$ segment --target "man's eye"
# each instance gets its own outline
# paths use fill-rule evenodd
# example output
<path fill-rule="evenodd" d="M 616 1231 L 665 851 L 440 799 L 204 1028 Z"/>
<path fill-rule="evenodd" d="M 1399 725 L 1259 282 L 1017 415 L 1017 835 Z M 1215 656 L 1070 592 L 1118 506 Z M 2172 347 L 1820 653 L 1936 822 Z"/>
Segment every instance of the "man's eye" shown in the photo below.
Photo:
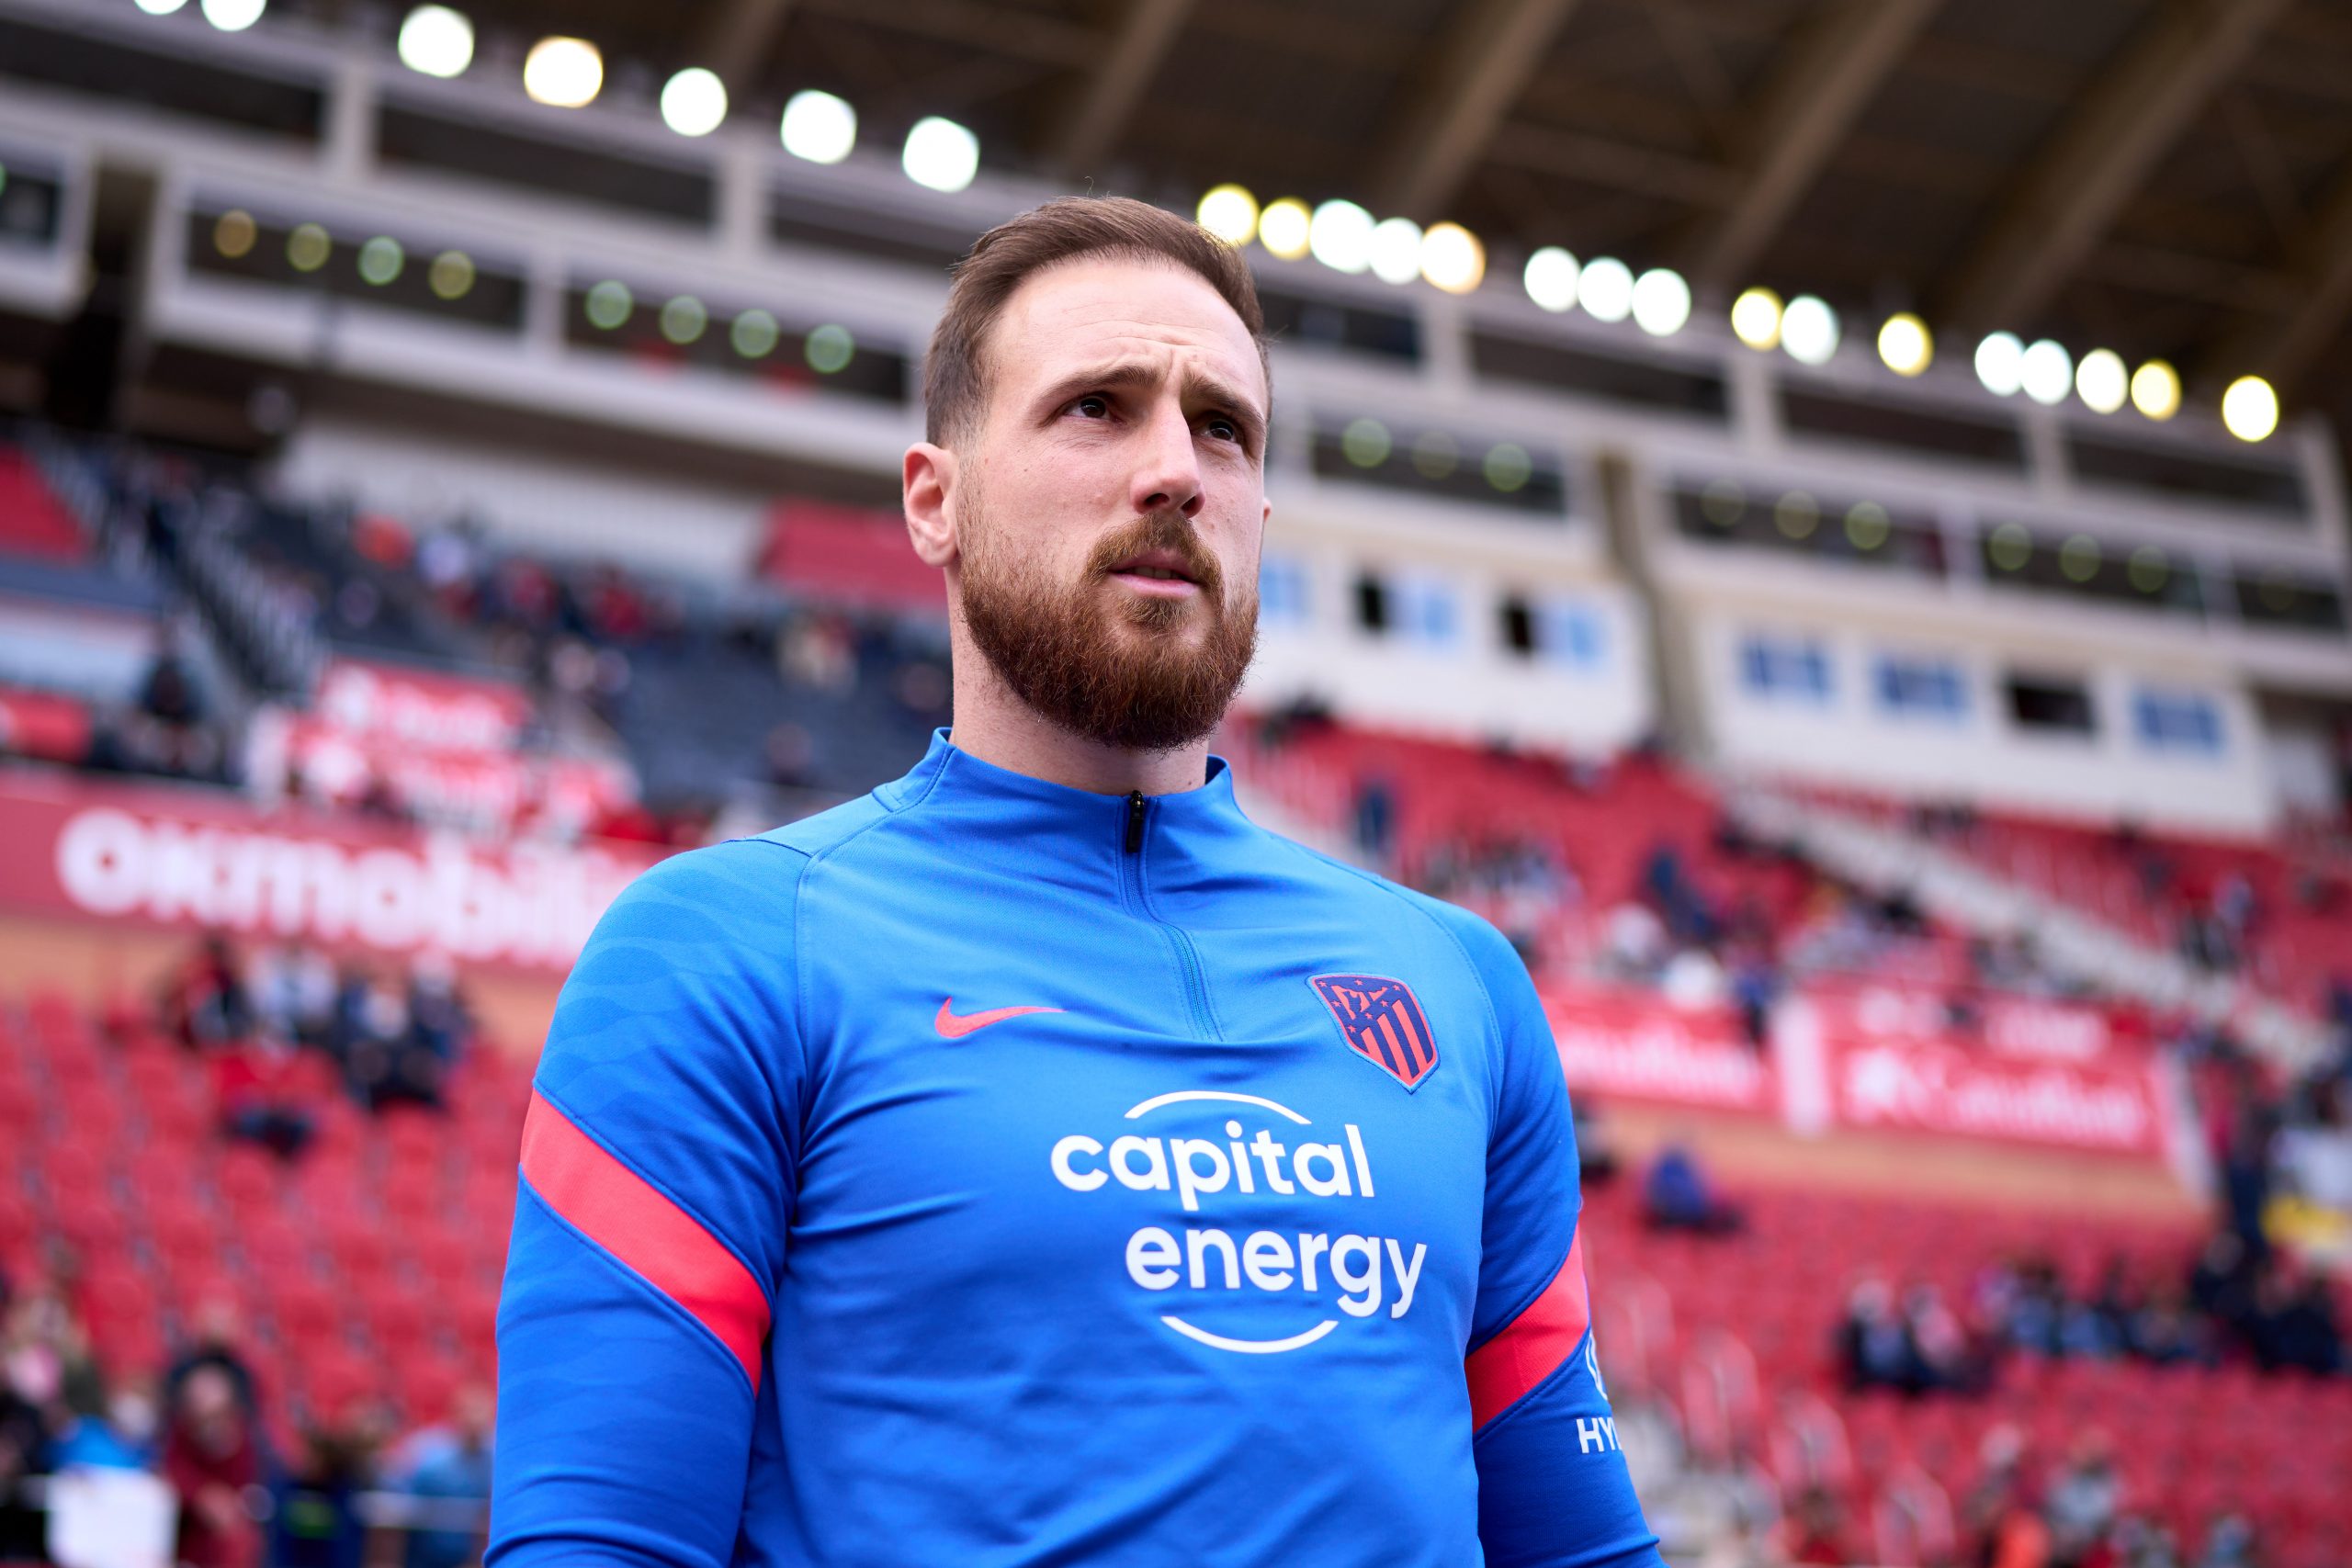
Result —
<path fill-rule="evenodd" d="M 1211 416 L 1204 423 L 1204 428 L 1214 438 L 1238 442 L 1240 438 L 1238 427 L 1232 420 L 1220 416 Z"/>
<path fill-rule="evenodd" d="M 1091 419 L 1106 417 L 1111 410 L 1106 397 L 1090 394 L 1080 398 L 1070 405 L 1073 410 Z"/>

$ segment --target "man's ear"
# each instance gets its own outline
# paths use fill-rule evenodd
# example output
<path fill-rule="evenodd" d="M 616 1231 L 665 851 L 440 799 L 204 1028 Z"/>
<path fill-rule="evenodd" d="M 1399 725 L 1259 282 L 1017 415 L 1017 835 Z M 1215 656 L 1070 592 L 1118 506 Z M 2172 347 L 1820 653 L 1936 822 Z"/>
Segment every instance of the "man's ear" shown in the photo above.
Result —
<path fill-rule="evenodd" d="M 930 567 L 944 569 L 956 562 L 959 552 L 949 495 L 955 479 L 956 458 L 953 451 L 924 441 L 909 446 L 902 460 L 902 506 L 910 541 L 919 558 Z"/>

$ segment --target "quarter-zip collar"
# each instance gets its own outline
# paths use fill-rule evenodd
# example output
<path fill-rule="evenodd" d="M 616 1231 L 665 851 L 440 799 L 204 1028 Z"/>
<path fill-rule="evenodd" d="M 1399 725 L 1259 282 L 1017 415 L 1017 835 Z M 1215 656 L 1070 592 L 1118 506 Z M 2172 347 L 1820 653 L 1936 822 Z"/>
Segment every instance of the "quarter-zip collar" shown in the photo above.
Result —
<path fill-rule="evenodd" d="M 1154 795 L 1098 794 L 1012 771 L 980 760 L 949 742 L 947 728 L 939 728 L 922 760 L 908 773 L 876 791 L 884 805 L 955 830 L 964 852 L 1014 854 L 1035 875 L 1082 884 L 1114 897 L 1121 884 L 1144 889 L 1156 906 L 1202 890 L 1258 830 L 1235 801 L 1230 767 L 1223 757 L 1208 758 L 1206 780 L 1199 788 Z"/>

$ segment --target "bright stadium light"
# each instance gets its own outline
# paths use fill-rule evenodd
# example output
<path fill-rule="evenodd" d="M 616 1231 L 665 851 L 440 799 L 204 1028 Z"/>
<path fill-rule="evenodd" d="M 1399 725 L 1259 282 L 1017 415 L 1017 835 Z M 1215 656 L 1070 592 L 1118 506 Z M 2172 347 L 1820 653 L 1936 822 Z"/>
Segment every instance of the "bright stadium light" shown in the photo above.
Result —
<path fill-rule="evenodd" d="M 225 32 L 240 32 L 252 27 L 261 18 L 266 7 L 266 0 L 201 0 L 202 14 L 216 29 Z"/>
<path fill-rule="evenodd" d="M 929 116 L 918 120 L 909 132 L 902 149 L 902 169 L 915 183 L 943 193 L 961 192 L 971 185 L 979 164 L 979 145 L 975 134 L 961 124 L 939 116 Z"/>
<path fill-rule="evenodd" d="M 1484 246 L 1475 234 L 1457 223 L 1447 221 L 1430 226 L 1422 236 L 1420 265 L 1422 276 L 1434 286 L 1449 293 L 1464 294 L 1474 291 L 1483 279 L 1486 265 Z"/>
<path fill-rule="evenodd" d="M 363 281 L 374 287 L 385 287 L 397 280 L 404 267 L 405 258 L 403 248 L 398 241 L 388 236 L 378 235 L 361 244 L 356 258 L 356 269 Z"/>
<path fill-rule="evenodd" d="M 1631 310 L 1636 324 L 1652 336 L 1668 336 L 1679 331 L 1687 321 L 1690 313 L 1691 297 L 1688 282 L 1677 272 L 1668 267 L 1647 269 L 1635 280 L 1631 292 Z"/>
<path fill-rule="evenodd" d="M 1530 299 L 1542 309 L 1554 313 L 1566 312 L 1577 304 L 1580 270 L 1579 265 L 1573 254 L 1558 246 L 1545 246 L 1530 255 L 1523 270 L 1523 286 Z"/>
<path fill-rule="evenodd" d="M 2127 400 L 2130 378 L 2122 358 L 2111 350 L 2101 348 L 2086 355 L 2075 368 L 2075 389 L 2085 404 L 2103 415 L 2118 412 Z"/>
<path fill-rule="evenodd" d="M 1883 323 L 1876 343 L 1882 362 L 1899 375 L 1911 378 L 1926 371 L 1933 357 L 1933 340 L 1928 325 L 1917 314 L 1905 311 L 1891 316 Z"/>
<path fill-rule="evenodd" d="M 690 67 L 673 73 L 663 86 L 659 100 L 659 109 L 665 125 L 675 133 L 691 138 L 707 135 L 724 121 L 729 106 L 724 82 L 714 73 L 703 67 Z"/>
<path fill-rule="evenodd" d="M 1413 220 L 1396 216 L 1379 222 L 1372 231 L 1369 248 L 1370 270 L 1384 282 L 1399 286 L 1409 284 L 1419 276 L 1422 230 Z"/>
<path fill-rule="evenodd" d="M 1611 323 L 1623 321 L 1632 310 L 1634 276 L 1625 264 L 1612 257 L 1596 257 L 1585 265 L 1578 279 L 1578 299 L 1584 310 L 1597 320 Z"/>
<path fill-rule="evenodd" d="M 696 297 L 681 294 L 665 302 L 658 314 L 657 325 L 663 337 L 675 345 L 686 346 L 699 340 L 707 329 L 709 318 L 707 309 Z"/>
<path fill-rule="evenodd" d="M 252 252 L 258 238 L 258 227 L 251 214 L 242 209 L 232 209 L 220 215 L 214 225 L 213 237 L 216 249 L 224 258 L 241 259 Z"/>
<path fill-rule="evenodd" d="M 2073 362 L 2066 350 L 2053 340 L 2042 339 L 2025 348 L 2019 363 L 2020 384 L 2028 396 L 2043 406 L 2054 406 L 2064 401 L 2073 385 Z"/>
<path fill-rule="evenodd" d="M 1309 250 L 1316 259 L 1341 273 L 1360 274 L 1369 267 L 1374 220 L 1367 210 L 1354 202 L 1333 198 L 1318 205 L 1312 214 L 1309 229 Z"/>
<path fill-rule="evenodd" d="M 2226 389 L 2221 407 L 2224 425 L 2233 436 L 2250 443 L 2260 442 L 2274 433 L 2279 419 L 2279 405 L 2275 390 L 2264 378 L 2248 375 L 2235 380 Z"/>
<path fill-rule="evenodd" d="M 397 40 L 398 58 L 410 69 L 433 77 L 447 79 L 460 75 L 470 64 L 476 46 L 472 23 L 464 14 L 443 5 L 421 5 L 410 11 L 401 26 Z"/>
<path fill-rule="evenodd" d="M 1782 328 L 1783 304 L 1778 293 L 1767 288 L 1752 287 L 1743 291 L 1735 300 L 1730 310 L 1730 323 L 1735 333 L 1744 344 L 1760 351 L 1769 351 L 1780 344 Z"/>
<path fill-rule="evenodd" d="M 2022 388 L 2022 360 L 2025 350 L 2022 341 L 2014 333 L 2003 331 L 1990 333 L 1980 342 L 1974 355 L 1974 368 L 1981 384 L 1997 396 L 2007 397 L 2016 394 Z"/>
<path fill-rule="evenodd" d="M 537 103 L 559 107 L 582 107 L 594 101 L 602 89 L 604 72 L 601 53 L 594 44 L 581 39 L 551 35 L 534 43 L 526 57 L 523 73 L 526 93 Z"/>
<path fill-rule="evenodd" d="M 2159 359 L 2146 362 L 2133 373 L 2130 385 L 2131 399 L 2135 408 L 2145 417 L 2159 422 L 2169 420 L 2177 412 L 2181 403 L 2181 385 L 2177 373 L 2167 362 Z"/>
<path fill-rule="evenodd" d="M 286 252 L 288 265 L 302 273 L 314 272 L 325 265 L 332 255 L 333 243 L 330 233 L 324 227 L 314 222 L 305 222 L 295 227 L 288 234 Z"/>
<path fill-rule="evenodd" d="M 138 9 L 150 16 L 162 16 L 174 14 L 184 8 L 187 0 L 135 0 Z"/>
<path fill-rule="evenodd" d="M 434 294 L 447 302 L 463 298 L 473 288 L 477 276 L 477 267 L 467 253 L 449 249 L 436 256 L 428 268 L 428 285 Z"/>
<path fill-rule="evenodd" d="M 855 112 L 846 101 L 830 93 L 805 88 L 788 99 L 781 119 L 781 142 L 789 154 L 806 161 L 831 165 L 843 160 L 855 146 L 857 123 Z"/>
<path fill-rule="evenodd" d="M 1261 209 L 1254 194 L 1242 186 L 1228 183 L 1214 187 L 1203 196 L 1196 212 L 1196 222 L 1219 239 L 1236 246 L 1245 245 L 1256 235 Z"/>
<path fill-rule="evenodd" d="M 1781 316 L 1781 346 L 1799 362 L 1815 367 L 1827 363 L 1835 355 L 1841 337 L 1840 323 L 1835 310 L 1817 296 L 1800 295 L 1789 302 Z"/>
<path fill-rule="evenodd" d="M 1269 253 L 1283 260 L 1297 260 L 1307 254 L 1311 226 L 1311 216 L 1304 202 L 1295 198 L 1285 197 L 1270 204 L 1260 215 L 1257 238 Z"/>

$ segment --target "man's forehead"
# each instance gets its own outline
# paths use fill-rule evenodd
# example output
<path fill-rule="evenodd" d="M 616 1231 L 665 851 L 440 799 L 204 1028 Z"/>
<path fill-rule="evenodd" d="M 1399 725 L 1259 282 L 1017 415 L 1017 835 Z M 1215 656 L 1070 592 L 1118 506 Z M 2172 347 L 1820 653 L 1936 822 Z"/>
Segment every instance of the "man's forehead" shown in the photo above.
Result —
<path fill-rule="evenodd" d="M 1206 280 L 1171 263 L 1090 257 L 1051 267 L 1027 279 L 1011 297 L 999 325 L 1000 374 L 1014 386 L 1048 383 L 1079 365 L 1112 361 L 1149 363 L 1179 373 L 1195 365 L 1263 402 L 1266 389 L 1256 346 L 1234 310 Z"/>

